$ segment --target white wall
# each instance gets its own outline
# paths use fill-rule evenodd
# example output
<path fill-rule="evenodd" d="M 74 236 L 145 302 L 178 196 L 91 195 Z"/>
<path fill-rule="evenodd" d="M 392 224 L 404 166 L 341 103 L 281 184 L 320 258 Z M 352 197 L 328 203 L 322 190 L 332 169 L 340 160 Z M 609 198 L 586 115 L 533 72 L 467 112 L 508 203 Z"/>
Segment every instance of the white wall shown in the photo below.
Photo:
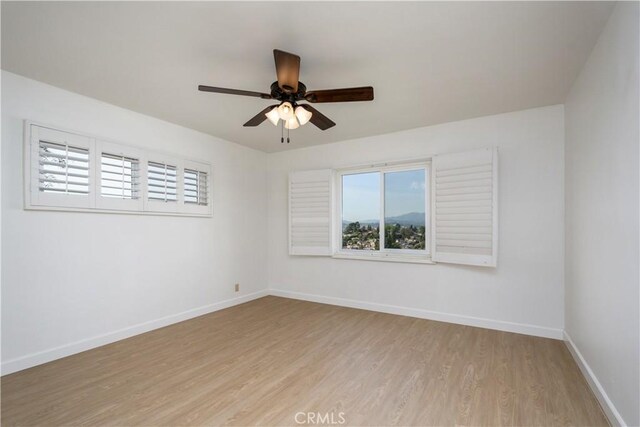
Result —
<path fill-rule="evenodd" d="M 559 338 L 563 327 L 564 225 L 564 130 L 562 105 L 547 107 L 469 120 L 268 155 L 269 192 L 268 209 L 268 285 L 280 294 L 452 321 Z M 336 259 L 324 257 L 293 257 L 288 255 L 287 236 L 287 178 L 289 171 L 347 166 L 388 160 L 427 156 L 437 153 L 461 151 L 494 145 L 499 147 L 499 229 L 500 233 L 498 269 L 437 264 L 429 265 Z"/>
<path fill-rule="evenodd" d="M 576 81 L 566 102 L 566 321 L 567 333 L 591 370 L 594 377 L 614 407 L 612 411 L 620 423 L 640 425 L 640 402 L 639 227 L 639 92 L 638 81 L 639 65 L 639 2 L 624 2 L 617 5 L 591 55 Z"/>
<path fill-rule="evenodd" d="M 9 73 L 2 72 L 2 362 L 5 373 L 204 312 L 229 304 L 226 300 L 243 295 L 249 298 L 266 287 L 266 154 L 175 125 L 126 110 Z M 213 218 L 164 217 L 111 214 L 23 211 L 22 174 L 23 119 L 28 119 L 88 133 L 121 142 L 210 162 L 213 166 Z M 234 293 L 235 282 L 241 283 L 241 293 Z"/>

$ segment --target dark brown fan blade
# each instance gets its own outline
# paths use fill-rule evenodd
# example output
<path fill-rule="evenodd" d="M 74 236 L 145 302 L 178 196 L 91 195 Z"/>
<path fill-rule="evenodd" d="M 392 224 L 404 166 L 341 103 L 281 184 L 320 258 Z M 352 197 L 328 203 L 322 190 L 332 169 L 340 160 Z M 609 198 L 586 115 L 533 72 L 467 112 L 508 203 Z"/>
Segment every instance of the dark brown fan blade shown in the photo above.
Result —
<path fill-rule="evenodd" d="M 320 129 L 324 131 L 336 125 L 332 120 L 325 116 L 312 106 L 305 104 L 301 104 L 301 106 L 312 113 L 310 120 L 311 124 L 312 123 Z"/>
<path fill-rule="evenodd" d="M 300 57 L 296 55 L 276 49 L 273 50 L 275 62 L 278 84 L 281 89 L 287 93 L 296 93 L 298 90 L 298 85 L 300 65 Z"/>
<path fill-rule="evenodd" d="M 277 103 L 276 105 L 272 105 L 266 108 L 259 113 L 248 121 L 242 126 L 249 127 L 254 127 L 259 125 L 267 119 L 266 114 L 267 113 L 273 108 L 278 106 Z"/>
<path fill-rule="evenodd" d="M 309 91 L 305 94 L 305 98 L 308 102 L 317 103 L 339 102 L 370 101 L 374 99 L 374 94 L 373 87 L 369 86 L 367 87 L 362 87 L 338 89 L 326 90 Z"/>
<path fill-rule="evenodd" d="M 241 90 L 232 89 L 199 85 L 198 88 L 200 91 L 217 93 L 237 95 L 257 97 L 264 99 L 272 99 L 271 95 L 257 92 Z"/>

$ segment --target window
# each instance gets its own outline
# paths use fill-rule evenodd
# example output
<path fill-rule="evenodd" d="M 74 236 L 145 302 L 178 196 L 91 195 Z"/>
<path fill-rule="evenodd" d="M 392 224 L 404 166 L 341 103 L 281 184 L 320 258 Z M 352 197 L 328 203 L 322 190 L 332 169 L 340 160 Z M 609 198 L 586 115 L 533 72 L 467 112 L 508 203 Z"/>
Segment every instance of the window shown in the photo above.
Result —
<path fill-rule="evenodd" d="M 438 262 L 489 267 L 497 266 L 498 228 L 498 155 L 496 147 L 456 153 L 436 155 L 419 162 L 387 164 L 381 167 L 355 168 L 336 171 L 331 169 L 290 172 L 289 177 L 289 255 L 312 255 L 339 258 L 425 263 Z"/>
<path fill-rule="evenodd" d="M 427 211 L 426 198 L 426 169 L 411 170 L 394 172 L 388 172 L 384 174 L 384 199 L 385 203 L 384 216 L 384 249 L 426 250 L 426 215 Z"/>
<path fill-rule="evenodd" d="M 209 164 L 185 160 L 173 156 L 156 153 L 75 133 L 58 130 L 26 121 L 25 130 L 25 209 L 143 213 L 206 216 L 211 216 L 211 168 Z"/>
<path fill-rule="evenodd" d="M 172 165 L 149 161 L 147 174 L 148 176 L 148 199 L 151 200 L 167 202 L 177 202 L 177 167 Z"/>
<path fill-rule="evenodd" d="M 72 195 L 89 195 L 89 151 L 88 149 L 44 141 L 39 141 L 39 191 L 47 193 L 60 193 Z"/>
<path fill-rule="evenodd" d="M 342 176 L 342 248 L 352 250 L 379 250 L 380 246 L 380 172 L 346 174 Z"/>
<path fill-rule="evenodd" d="M 25 137 L 26 150 L 25 163 L 25 204 L 29 206 L 43 207 L 60 206 L 76 208 L 92 208 L 94 204 L 94 183 L 92 140 L 84 136 L 72 133 L 63 132 L 48 128 L 31 126 L 31 132 Z"/>
<path fill-rule="evenodd" d="M 343 172 L 339 175 L 341 214 L 340 251 L 346 253 L 357 253 L 375 256 L 393 256 L 408 255 L 424 257 L 428 255 L 427 237 L 428 215 L 428 165 L 426 163 L 379 168 L 367 171 Z"/>
<path fill-rule="evenodd" d="M 140 196 L 139 181 L 139 159 L 106 153 L 102 153 L 101 158 L 101 196 L 122 199 L 138 199 Z"/>
<path fill-rule="evenodd" d="M 210 213 L 210 201 L 211 197 L 210 193 L 211 183 L 210 185 L 211 173 L 210 168 L 207 164 L 192 161 L 184 160 L 183 163 L 182 187 L 184 198 L 180 208 L 182 212 L 186 212 L 196 214 L 206 214 Z"/>
<path fill-rule="evenodd" d="M 200 171 L 184 168 L 184 202 L 188 204 L 194 204 L 204 206 L 208 205 L 208 197 L 207 172 Z"/>

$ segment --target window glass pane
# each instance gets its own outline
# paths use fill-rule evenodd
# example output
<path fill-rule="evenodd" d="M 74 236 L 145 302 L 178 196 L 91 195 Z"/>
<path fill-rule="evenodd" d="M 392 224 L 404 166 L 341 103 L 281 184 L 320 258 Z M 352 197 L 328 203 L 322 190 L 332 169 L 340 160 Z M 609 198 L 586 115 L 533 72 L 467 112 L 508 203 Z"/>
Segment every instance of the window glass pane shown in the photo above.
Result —
<path fill-rule="evenodd" d="M 405 249 L 424 250 L 426 229 L 425 216 L 425 169 L 385 173 L 384 179 L 385 185 L 385 249 Z"/>
<path fill-rule="evenodd" d="M 379 250 L 380 197 L 380 172 L 344 175 L 342 179 L 342 223 L 343 231 L 342 248 L 357 250 Z"/>

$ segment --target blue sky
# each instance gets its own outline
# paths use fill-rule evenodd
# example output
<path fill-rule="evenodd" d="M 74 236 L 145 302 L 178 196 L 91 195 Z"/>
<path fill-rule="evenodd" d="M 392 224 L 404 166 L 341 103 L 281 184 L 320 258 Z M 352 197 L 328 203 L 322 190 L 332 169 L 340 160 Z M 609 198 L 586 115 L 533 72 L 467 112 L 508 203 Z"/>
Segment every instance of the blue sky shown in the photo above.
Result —
<path fill-rule="evenodd" d="M 343 220 L 350 221 L 377 220 L 380 215 L 380 173 L 372 172 L 347 175 L 343 175 L 343 186 L 342 190 L 343 198 L 342 206 L 343 210 Z M 423 169 L 414 171 L 388 172 L 385 176 L 385 217 L 391 217 L 413 212 L 425 212 L 425 174 Z"/>

